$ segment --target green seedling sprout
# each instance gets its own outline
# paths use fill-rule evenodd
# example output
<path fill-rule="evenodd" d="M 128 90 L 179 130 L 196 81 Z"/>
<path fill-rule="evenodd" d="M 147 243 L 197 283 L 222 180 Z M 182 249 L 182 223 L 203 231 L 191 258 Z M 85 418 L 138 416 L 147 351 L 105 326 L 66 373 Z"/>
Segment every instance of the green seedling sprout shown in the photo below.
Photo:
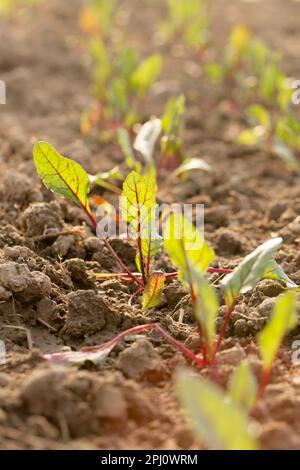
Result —
<path fill-rule="evenodd" d="M 164 37 L 168 40 L 180 36 L 184 42 L 188 46 L 201 50 L 207 43 L 209 36 L 209 25 L 208 4 L 207 0 L 165 0 L 168 13 L 168 19 L 161 25 L 160 29 Z"/>
<path fill-rule="evenodd" d="M 134 48 L 124 45 L 124 41 L 120 38 L 110 44 L 99 38 L 93 38 L 90 42 L 90 54 L 93 60 L 93 69 L 91 90 L 95 100 L 94 105 L 82 115 L 81 127 L 83 134 L 90 134 L 94 128 L 101 126 L 102 134 L 110 136 L 117 129 L 123 126 L 129 129 L 142 118 L 144 100 L 158 78 L 162 67 L 162 57 L 156 53 L 149 56 L 143 60 L 139 58 L 138 54 Z"/>
<path fill-rule="evenodd" d="M 215 353 L 217 352 L 224 336 L 229 322 L 240 294 L 244 294 L 254 288 L 258 281 L 262 279 L 269 268 L 275 254 L 282 243 L 282 238 L 275 238 L 268 241 L 260 246 L 245 258 L 233 272 L 225 276 L 220 283 L 224 293 L 226 306 L 227 310 L 225 315 L 224 320 L 215 348 Z"/>
<path fill-rule="evenodd" d="M 259 104 L 272 105 L 276 103 L 283 108 L 289 105 L 291 94 L 289 90 L 289 81 L 282 70 L 280 53 L 271 49 L 263 42 L 252 37 L 250 30 L 246 27 L 241 25 L 234 28 L 230 35 L 225 51 L 224 56 L 219 63 L 211 63 L 206 65 L 205 69 L 207 74 L 213 83 L 228 85 L 228 90 L 240 90 L 243 100 L 255 99 Z"/>
<path fill-rule="evenodd" d="M 281 296 L 275 304 L 272 318 L 262 331 L 258 336 L 258 344 L 263 363 L 263 370 L 262 372 L 258 397 L 262 396 L 266 387 L 269 382 L 273 364 L 284 337 L 296 327 L 298 323 L 297 310 L 297 300 L 296 293 L 292 291 L 289 291 Z"/>
<path fill-rule="evenodd" d="M 214 288 L 208 284 L 204 278 L 204 275 L 214 258 L 214 252 L 212 248 L 208 246 L 200 232 L 186 219 L 178 214 L 171 214 L 166 225 L 164 233 L 164 246 L 171 258 L 172 262 L 179 270 L 179 277 L 184 286 L 188 288 L 190 293 L 199 330 L 200 342 L 203 358 L 205 362 L 210 362 L 213 357 L 213 347 L 215 339 L 215 324 L 218 308 L 218 303 Z"/>
<path fill-rule="evenodd" d="M 148 121 L 142 124 L 132 145 L 129 132 L 124 128 L 117 129 L 117 140 L 125 159 L 125 163 L 129 170 L 133 170 L 146 176 L 151 176 L 156 178 L 158 182 L 164 178 L 173 179 L 182 177 L 195 170 L 199 171 L 212 172 L 211 166 L 201 158 L 190 158 L 184 153 L 183 146 L 183 140 L 185 101 L 183 94 L 177 98 L 171 98 L 167 104 L 162 119 L 153 117 Z M 108 189 L 107 181 L 103 181 L 103 175 L 100 173 L 92 177 L 94 183 Z M 111 187 L 113 172 L 108 172 L 109 180 L 108 182 Z M 112 188 L 113 192 L 118 192 L 118 188 L 115 184 Z M 120 179 L 118 174 L 115 179 L 117 184 Z M 157 148 L 160 139 L 160 153 Z"/>
<path fill-rule="evenodd" d="M 260 105 L 252 105 L 246 109 L 246 117 L 251 127 L 244 130 L 237 136 L 237 143 L 248 146 L 256 146 L 268 153 L 272 153 L 278 156 L 289 166 L 298 170 L 300 169 L 300 140 L 299 136 L 300 130 L 300 125 L 291 112 L 286 113 L 274 116 L 264 107 Z"/>
<path fill-rule="evenodd" d="M 177 98 L 171 98 L 167 104 L 162 119 L 154 117 L 141 126 L 132 145 L 131 141 L 130 134 L 124 127 L 117 130 L 117 140 L 124 157 L 127 168 L 148 177 L 149 176 L 156 178 L 159 184 L 164 178 L 173 179 L 183 177 L 193 170 L 199 171 L 212 172 L 211 166 L 201 158 L 190 158 L 184 153 L 183 146 L 183 140 L 185 101 L 185 97 L 182 95 Z M 94 184 L 98 185 L 115 193 L 120 194 L 121 191 L 118 185 L 123 179 L 120 175 L 119 169 L 115 168 L 105 174 L 101 173 L 91 176 L 91 180 Z M 157 145 L 160 140 L 160 153 Z"/>

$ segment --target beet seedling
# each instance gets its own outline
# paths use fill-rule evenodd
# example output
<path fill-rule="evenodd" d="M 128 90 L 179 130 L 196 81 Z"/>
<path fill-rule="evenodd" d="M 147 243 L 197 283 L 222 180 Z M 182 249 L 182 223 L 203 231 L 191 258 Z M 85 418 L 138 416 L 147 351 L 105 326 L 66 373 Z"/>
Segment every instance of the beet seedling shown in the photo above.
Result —
<path fill-rule="evenodd" d="M 81 8 L 80 15 L 80 26 L 84 33 L 90 36 L 94 36 L 97 35 L 103 38 L 106 38 L 113 28 L 114 24 L 114 19 L 118 2 L 118 0 L 88 0 L 87 4 Z"/>
<path fill-rule="evenodd" d="M 93 129 L 101 126 L 101 129 L 110 135 L 116 129 L 123 126 L 130 129 L 133 125 L 141 119 L 142 107 L 147 94 L 155 83 L 160 73 L 162 65 L 162 60 L 160 55 L 156 53 L 151 55 L 144 60 L 140 60 L 138 54 L 134 48 L 126 46 L 121 39 L 117 43 L 109 44 L 98 38 L 90 41 L 90 53 L 93 59 L 93 65 L 92 92 L 95 99 L 95 104 L 82 115 L 81 127 L 83 134 L 90 134 Z"/>
<path fill-rule="evenodd" d="M 209 448 L 225 450 L 249 450 L 258 448 L 255 423 L 250 422 L 248 416 L 258 400 L 262 398 L 265 388 L 269 381 L 273 364 L 284 337 L 298 325 L 296 298 L 296 292 L 288 291 L 275 302 L 273 317 L 258 336 L 258 344 L 263 363 L 263 368 L 259 386 L 247 360 L 243 361 L 230 377 L 227 394 L 220 389 L 212 382 L 192 375 L 187 370 L 180 373 L 177 380 L 178 394 L 181 402 L 193 424 L 196 433 Z M 228 433 L 228 421 L 232 424 L 230 433 Z"/>
<path fill-rule="evenodd" d="M 209 27 L 208 4 L 207 0 L 187 0 L 183 1 L 179 0 L 165 0 L 168 12 L 168 20 L 163 23 L 160 28 L 162 33 L 167 40 L 169 40 L 179 35 L 187 45 L 201 50 L 207 43 L 209 34 Z"/>
<path fill-rule="evenodd" d="M 252 105 L 246 109 L 246 116 L 248 121 L 251 126 L 240 133 L 237 138 L 237 142 L 243 145 L 256 145 L 264 151 L 268 153 L 272 153 L 278 156 L 288 165 L 298 170 L 300 169 L 300 140 L 299 135 L 300 129 L 300 125 L 291 112 L 274 117 L 266 108 L 260 105 Z"/>
<path fill-rule="evenodd" d="M 133 144 L 132 145 L 129 133 L 125 128 L 118 129 L 117 133 L 118 143 L 123 153 L 126 165 L 129 170 L 133 170 L 146 176 L 155 177 L 159 183 L 161 179 L 174 179 L 195 170 L 210 172 L 213 171 L 209 164 L 200 158 L 189 158 L 185 153 L 183 147 L 183 139 L 185 103 L 185 97 L 182 95 L 177 98 L 171 98 L 167 104 L 162 119 L 159 119 L 154 117 L 142 125 L 139 130 Z M 116 168 L 106 174 L 100 173 L 91 177 L 92 182 L 116 193 L 121 193 L 116 183 L 122 180 L 119 170 L 120 169 Z M 156 150 L 157 144 L 160 139 L 160 151 Z"/>
<path fill-rule="evenodd" d="M 252 38 L 251 32 L 245 26 L 237 26 L 231 33 L 225 51 L 224 56 L 220 63 L 214 63 L 206 65 L 206 73 L 213 82 L 227 84 L 231 91 L 233 84 L 240 91 L 243 99 L 254 99 L 260 104 L 272 105 L 276 103 L 283 108 L 287 106 L 290 102 L 292 93 L 289 89 L 289 82 L 282 70 L 281 65 L 281 58 L 279 53 L 269 48 L 266 44 L 259 40 Z"/>

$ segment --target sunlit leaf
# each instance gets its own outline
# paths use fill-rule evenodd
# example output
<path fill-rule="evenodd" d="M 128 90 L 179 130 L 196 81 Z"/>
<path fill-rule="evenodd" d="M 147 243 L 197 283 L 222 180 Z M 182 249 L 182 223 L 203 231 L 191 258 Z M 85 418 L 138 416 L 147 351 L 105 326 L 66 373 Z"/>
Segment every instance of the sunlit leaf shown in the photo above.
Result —
<path fill-rule="evenodd" d="M 149 277 L 142 299 L 142 308 L 147 309 L 154 308 L 160 304 L 161 296 L 164 288 L 165 282 L 165 274 L 155 273 Z"/>
<path fill-rule="evenodd" d="M 139 223 L 141 227 L 144 221 L 151 215 L 151 211 L 156 208 L 156 186 L 154 182 L 132 170 L 132 172 L 127 177 L 123 184 L 122 203 L 122 216 L 124 220 L 131 224 L 132 228 L 136 228 Z"/>
<path fill-rule="evenodd" d="M 62 156 L 47 142 L 37 142 L 34 146 L 33 155 L 34 153 L 34 160 L 38 173 L 42 179 L 46 187 L 52 191 L 60 194 L 64 197 L 70 199 L 77 204 L 89 210 L 88 196 L 90 189 L 90 181 L 87 174 L 78 163 Z"/>
<path fill-rule="evenodd" d="M 281 344 L 285 336 L 296 327 L 298 322 L 297 313 L 296 292 L 290 291 L 279 297 L 274 307 L 274 312 L 272 318 L 262 331 L 258 336 L 259 349 L 263 360 L 263 366 L 264 370 L 269 370 L 271 367 Z"/>
<path fill-rule="evenodd" d="M 222 390 L 212 383 L 196 377 L 187 372 L 181 372 L 178 377 L 177 384 L 179 397 L 189 417 L 200 440 L 209 448 L 215 450 L 254 450 L 258 448 L 258 444 L 251 425 L 243 410 L 236 404 L 227 399 Z"/>

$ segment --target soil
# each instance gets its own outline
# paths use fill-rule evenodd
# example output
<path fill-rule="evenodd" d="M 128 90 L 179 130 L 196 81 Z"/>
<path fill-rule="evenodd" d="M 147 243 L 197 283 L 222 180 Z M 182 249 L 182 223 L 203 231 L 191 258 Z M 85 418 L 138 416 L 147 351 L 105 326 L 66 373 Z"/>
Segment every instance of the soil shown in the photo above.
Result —
<path fill-rule="evenodd" d="M 78 161 L 90 173 L 108 169 L 122 161 L 122 155 L 115 145 L 103 145 L 81 136 L 79 125 L 81 114 L 90 102 L 89 83 L 90 64 L 84 48 L 84 38 L 77 23 L 81 1 L 64 2 L 49 0 L 34 8 L 0 21 L 0 78 L 7 83 L 7 105 L 1 107 L 0 152 L 0 338 L 5 341 L 8 362 L 0 366 L 0 449 L 200 449 L 204 447 L 195 438 L 178 404 L 174 390 L 174 380 L 179 367 L 187 366 L 185 359 L 154 334 L 133 335 L 116 347 L 100 366 L 87 364 L 80 369 L 49 366 L 43 354 L 103 343 L 127 328 L 144 323 L 158 321 L 176 338 L 192 348 L 197 349 L 196 329 L 189 299 L 177 280 L 168 282 L 161 307 L 144 313 L 137 301 L 131 307 L 127 304 L 133 288 L 116 280 L 96 281 L 94 272 L 118 272 L 117 266 L 95 235 L 80 210 L 45 189 L 36 174 L 32 159 L 32 144 L 37 139 L 49 141 L 63 154 Z M 130 25 L 132 36 L 142 53 L 150 53 L 155 48 L 164 55 L 164 74 L 144 107 L 148 112 L 159 115 L 169 95 L 185 93 L 188 105 L 185 141 L 187 154 L 202 157 L 215 168 L 211 175 L 196 173 L 174 186 L 167 184 L 160 189 L 160 200 L 205 204 L 205 236 L 216 250 L 218 267 L 233 267 L 250 251 L 272 236 L 282 235 L 284 242 L 276 259 L 295 283 L 300 283 L 300 175 L 285 166 L 277 157 L 237 146 L 232 137 L 237 128 L 243 124 L 242 109 L 233 111 L 225 91 L 210 84 L 204 75 L 200 60 L 181 44 L 161 45 L 155 27 L 161 18 L 160 5 L 148 2 L 142 9 L 140 0 L 121 0 L 120 17 Z M 251 2 L 211 0 L 212 33 L 213 50 L 221 51 L 228 33 L 234 24 L 246 24 L 271 46 L 282 50 L 286 72 L 296 77 L 300 74 L 297 45 L 300 38 L 298 23 L 300 4 L 291 0 L 270 0 Z M 291 364 L 291 343 L 300 338 L 298 329 L 288 339 L 277 360 L 265 397 L 255 408 L 253 414 L 260 424 L 260 442 L 264 449 L 300 449 L 300 368 Z M 225 386 L 232 371 L 245 356 L 249 357 L 254 370 L 258 375 L 261 367 L 254 338 L 269 317 L 276 297 L 282 292 L 282 286 L 274 281 L 262 281 L 252 292 L 242 297 L 236 307 L 219 359 L 219 368 L 198 372 Z M 134 252 L 128 243 L 117 240 L 114 245 L 129 266 L 134 264 Z M 172 269 L 163 255 L 157 262 L 157 266 Z"/>

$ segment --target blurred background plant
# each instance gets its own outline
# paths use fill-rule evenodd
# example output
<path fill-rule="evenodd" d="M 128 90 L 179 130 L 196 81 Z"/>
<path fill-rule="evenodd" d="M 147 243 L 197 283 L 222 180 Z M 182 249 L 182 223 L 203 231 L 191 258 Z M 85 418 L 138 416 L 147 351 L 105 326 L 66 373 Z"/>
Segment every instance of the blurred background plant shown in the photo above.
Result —
<path fill-rule="evenodd" d="M 154 53 L 145 58 L 141 58 L 135 46 L 131 44 L 124 30 L 115 24 L 118 2 L 114 0 L 110 2 L 103 0 L 92 0 L 82 9 L 80 16 L 80 24 L 88 39 L 88 52 L 91 58 L 92 65 L 91 78 L 91 92 L 95 101 L 83 114 L 81 120 L 81 130 L 83 134 L 90 135 L 94 129 L 100 140 L 109 140 L 119 127 L 124 127 L 130 130 L 134 124 L 142 120 L 144 103 L 146 96 L 156 81 L 160 73 L 162 65 L 162 58 L 158 53 Z"/>
<path fill-rule="evenodd" d="M 160 30 L 165 40 L 169 41 L 175 39 L 180 41 L 181 39 L 186 45 L 197 49 L 201 49 L 206 46 L 209 38 L 209 28 L 210 24 L 208 10 L 208 0 L 164 0 L 167 11 L 167 18 L 160 26 Z"/>

